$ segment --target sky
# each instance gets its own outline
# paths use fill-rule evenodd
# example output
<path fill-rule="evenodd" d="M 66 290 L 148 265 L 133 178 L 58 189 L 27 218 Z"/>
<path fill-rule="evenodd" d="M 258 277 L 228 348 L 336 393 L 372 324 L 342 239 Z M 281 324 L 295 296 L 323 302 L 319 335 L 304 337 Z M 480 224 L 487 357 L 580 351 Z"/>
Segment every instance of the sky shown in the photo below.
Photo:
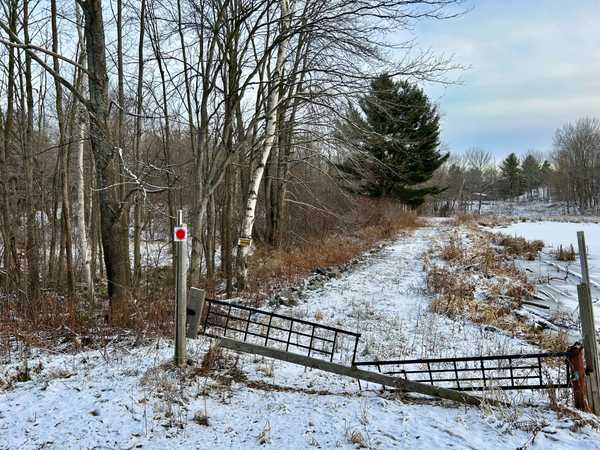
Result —
<path fill-rule="evenodd" d="M 564 124 L 585 116 L 600 116 L 600 0 L 466 0 L 462 6 L 467 12 L 459 17 L 442 21 L 432 20 L 418 22 L 412 31 L 419 46 L 453 58 L 454 63 L 464 66 L 463 70 L 448 74 L 446 78 L 459 83 L 450 85 L 428 84 L 424 86 L 430 98 L 438 104 L 442 117 L 442 142 L 447 145 L 452 153 L 459 153 L 471 147 L 479 147 L 492 152 L 498 160 L 512 152 L 523 154 L 529 150 L 551 152 L 555 130 Z"/>

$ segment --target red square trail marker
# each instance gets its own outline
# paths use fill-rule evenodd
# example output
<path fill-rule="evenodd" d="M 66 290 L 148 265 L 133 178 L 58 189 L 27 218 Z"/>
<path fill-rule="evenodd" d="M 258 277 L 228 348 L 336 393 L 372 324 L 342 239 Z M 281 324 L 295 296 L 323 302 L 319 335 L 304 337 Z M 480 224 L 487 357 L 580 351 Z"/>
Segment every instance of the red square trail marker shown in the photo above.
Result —
<path fill-rule="evenodd" d="M 187 227 L 185 226 L 176 226 L 178 227 L 174 227 L 174 241 L 177 242 L 182 242 L 186 241 L 187 235 Z"/>

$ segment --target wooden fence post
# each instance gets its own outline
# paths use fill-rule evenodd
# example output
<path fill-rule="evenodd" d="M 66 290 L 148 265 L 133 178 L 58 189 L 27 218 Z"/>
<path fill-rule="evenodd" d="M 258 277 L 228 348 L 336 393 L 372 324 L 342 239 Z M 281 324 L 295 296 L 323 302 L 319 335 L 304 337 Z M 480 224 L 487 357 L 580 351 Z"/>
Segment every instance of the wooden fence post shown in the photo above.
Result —
<path fill-rule="evenodd" d="M 582 283 L 586 284 L 591 296 L 591 290 L 589 276 L 589 272 L 587 252 L 587 248 L 585 242 L 585 236 L 583 231 L 577 231 L 578 248 L 582 279 Z"/>
<path fill-rule="evenodd" d="M 596 332 L 592 300 L 587 253 L 587 249 L 585 243 L 585 236 L 583 231 L 577 231 L 579 257 L 580 261 L 582 280 L 583 282 L 577 286 L 577 290 L 579 303 L 579 309 L 584 348 L 586 367 L 586 383 L 588 394 L 588 401 L 592 411 L 596 414 L 600 416 L 600 365 L 598 359 Z"/>
<path fill-rule="evenodd" d="M 192 287 L 190 290 L 190 296 L 187 308 L 187 320 L 188 318 L 187 335 L 188 338 L 196 338 L 198 333 L 198 329 L 201 319 L 202 319 L 204 302 L 206 294 L 204 290 Z"/>
<path fill-rule="evenodd" d="M 183 211 L 179 209 L 177 217 L 177 225 L 174 231 L 175 250 L 176 276 L 175 282 L 176 292 L 176 312 L 175 323 L 176 327 L 175 336 L 175 364 L 180 367 L 186 364 L 187 357 L 186 348 L 186 313 L 187 275 L 187 229 L 183 221 Z"/>
<path fill-rule="evenodd" d="M 600 377 L 598 360 L 597 345 L 593 312 L 593 306 L 591 300 L 589 286 L 584 283 L 580 283 L 577 288 L 579 303 L 579 309 L 584 348 L 586 367 L 586 382 L 588 393 L 588 400 L 592 410 L 595 414 L 600 415 Z"/>

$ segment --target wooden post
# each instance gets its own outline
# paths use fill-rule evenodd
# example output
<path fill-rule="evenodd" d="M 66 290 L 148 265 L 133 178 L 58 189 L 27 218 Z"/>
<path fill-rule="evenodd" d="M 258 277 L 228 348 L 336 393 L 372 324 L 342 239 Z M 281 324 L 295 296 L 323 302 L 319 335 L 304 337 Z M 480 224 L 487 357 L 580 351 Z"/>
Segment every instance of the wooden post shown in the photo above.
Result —
<path fill-rule="evenodd" d="M 577 287 L 579 303 L 579 308 L 584 347 L 586 367 L 585 371 L 586 375 L 586 383 L 588 394 L 588 401 L 594 414 L 600 415 L 600 377 L 598 360 L 597 345 L 593 312 L 593 306 L 591 300 L 589 286 L 584 283 L 580 283 Z"/>
<path fill-rule="evenodd" d="M 579 255 L 581 271 L 582 278 L 582 282 L 587 285 L 591 298 L 591 289 L 589 279 L 589 271 L 587 253 L 587 248 L 586 248 L 584 232 L 579 230 L 577 233 Z"/>
<path fill-rule="evenodd" d="M 187 335 L 188 338 L 196 338 L 198 333 L 198 329 L 203 313 L 203 309 L 206 292 L 204 290 L 192 287 L 190 290 L 190 295 L 189 302 L 187 306 L 187 320 L 188 318 Z"/>
<path fill-rule="evenodd" d="M 176 275 L 175 283 L 176 293 L 176 318 L 175 322 L 176 326 L 175 339 L 175 364 L 180 367 L 186 364 L 187 357 L 186 350 L 186 298 L 187 290 L 186 286 L 187 280 L 187 231 L 183 219 L 183 211 L 179 209 L 177 217 L 177 227 L 174 233 L 175 247 L 176 252 L 175 259 L 176 265 L 175 269 Z M 181 233 L 181 229 L 186 230 Z"/>
<path fill-rule="evenodd" d="M 600 366 L 598 362 L 598 354 L 595 323 L 591 292 L 591 282 L 590 284 L 587 250 L 585 242 L 585 236 L 583 231 L 578 231 L 577 234 L 579 255 L 582 279 L 582 284 L 578 286 L 578 294 L 581 325 L 583 337 L 586 365 L 586 383 L 588 394 L 588 401 L 592 411 L 596 414 L 600 416 Z"/>

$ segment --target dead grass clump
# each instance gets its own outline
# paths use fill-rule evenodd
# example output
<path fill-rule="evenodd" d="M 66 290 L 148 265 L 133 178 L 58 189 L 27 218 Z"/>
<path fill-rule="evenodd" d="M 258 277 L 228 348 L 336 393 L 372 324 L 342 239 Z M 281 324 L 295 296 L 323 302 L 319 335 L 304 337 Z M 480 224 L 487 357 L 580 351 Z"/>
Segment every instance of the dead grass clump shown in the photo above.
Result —
<path fill-rule="evenodd" d="M 209 418 L 206 412 L 207 411 L 200 411 L 195 414 L 193 419 L 196 424 L 203 426 L 209 426 Z"/>
<path fill-rule="evenodd" d="M 541 331 L 536 330 L 531 333 L 535 335 L 535 340 L 540 343 L 539 345 L 551 352 L 562 352 L 566 351 L 570 344 L 568 338 L 567 334 L 563 331 L 559 331 L 558 333 L 549 333 Z"/>
<path fill-rule="evenodd" d="M 540 240 L 529 241 L 521 237 L 502 237 L 499 242 L 500 245 L 504 247 L 509 255 L 524 257 L 525 259 L 534 260 L 537 258 L 538 254 L 544 247 L 544 242 Z"/>
<path fill-rule="evenodd" d="M 456 225 L 472 225 L 476 224 L 479 218 L 480 217 L 472 213 L 461 212 L 454 217 L 454 221 Z"/>
<path fill-rule="evenodd" d="M 402 232 L 410 231 L 422 225 L 416 213 L 404 210 L 401 206 L 387 201 L 363 200 L 358 201 L 359 207 L 348 216 L 344 223 L 324 234 L 310 236 L 291 242 L 287 242 L 279 248 L 259 243 L 250 263 L 250 271 L 252 275 L 246 295 L 263 298 L 267 297 L 273 292 L 292 285 L 318 268 L 341 266 L 350 262 L 357 257 L 382 242 L 396 237 Z"/>
<path fill-rule="evenodd" d="M 561 244 L 559 247 L 554 253 L 555 258 L 559 261 L 563 261 L 566 262 L 571 261 L 575 261 L 576 257 L 576 253 L 572 244 L 568 247 L 570 248 L 564 248 Z"/>
<path fill-rule="evenodd" d="M 223 351 L 221 347 L 217 345 L 213 345 L 215 346 L 211 346 L 205 355 L 201 363 L 201 370 L 204 372 L 209 372 L 219 368 L 224 358 L 223 355 Z"/>
<path fill-rule="evenodd" d="M 430 308 L 433 312 L 452 318 L 462 317 L 467 319 L 474 323 L 491 325 L 500 328 L 505 328 L 504 323 L 507 317 L 511 315 L 512 310 L 504 305 L 500 305 L 490 302 L 482 302 L 478 301 L 471 296 L 458 297 L 458 296 L 445 295 L 437 298 L 432 301 Z"/>
<path fill-rule="evenodd" d="M 513 257 L 508 255 L 521 254 L 537 254 L 544 245 L 539 241 L 529 242 L 521 238 L 502 238 L 502 247 L 493 246 L 490 239 L 499 239 L 489 234 L 475 234 L 469 235 L 469 245 L 463 245 L 460 252 L 457 249 L 458 244 L 451 239 L 447 245 L 438 250 L 437 256 L 447 262 L 442 266 L 431 264 L 431 254 L 425 260 L 427 290 L 437 296 L 430 304 L 430 311 L 453 318 L 462 318 L 474 323 L 488 325 L 524 339 L 551 351 L 563 351 L 567 346 L 566 335 L 545 331 L 543 326 L 518 313 L 521 304 L 533 295 L 535 288 L 528 280 L 526 274 L 517 267 Z"/>
<path fill-rule="evenodd" d="M 463 259 L 465 254 L 465 250 L 460 240 L 454 237 L 453 237 L 442 247 L 441 254 L 442 258 L 447 261 L 451 261 Z"/>
<path fill-rule="evenodd" d="M 513 284 L 506 292 L 506 296 L 507 296 L 519 305 L 521 305 L 523 301 L 531 298 L 534 292 L 534 286 L 531 284 L 522 280 L 518 280 L 522 282 Z"/>
<path fill-rule="evenodd" d="M 351 432 L 349 436 L 349 440 L 352 444 L 356 445 L 357 448 L 364 448 L 368 450 L 369 446 L 366 440 L 360 431 L 356 430 Z"/>
<path fill-rule="evenodd" d="M 458 277 L 447 269 L 434 266 L 430 268 L 427 273 L 426 280 L 427 288 L 430 293 L 438 294 L 449 299 L 453 299 L 472 298 L 475 288 L 472 284 L 467 281 L 464 277 Z"/>

